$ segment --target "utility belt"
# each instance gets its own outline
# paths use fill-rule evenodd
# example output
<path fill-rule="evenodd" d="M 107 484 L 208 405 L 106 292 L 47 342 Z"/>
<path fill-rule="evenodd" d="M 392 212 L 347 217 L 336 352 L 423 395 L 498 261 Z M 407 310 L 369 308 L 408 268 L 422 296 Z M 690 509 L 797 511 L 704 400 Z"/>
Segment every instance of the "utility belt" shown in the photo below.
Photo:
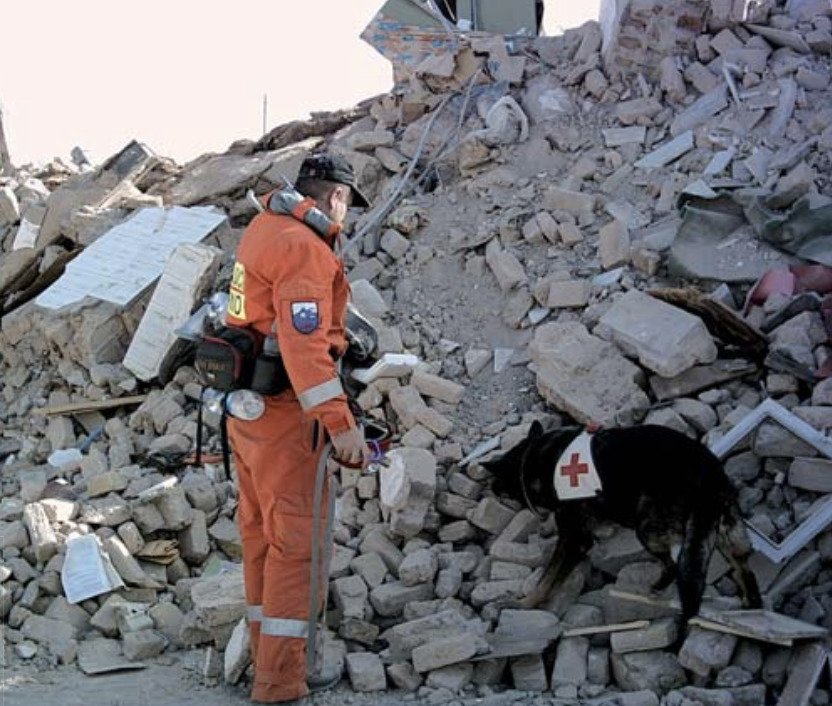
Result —
<path fill-rule="evenodd" d="M 254 330 L 227 326 L 216 331 L 213 335 L 204 337 L 197 347 L 194 365 L 203 386 L 227 393 L 242 390 L 249 390 L 265 396 L 278 395 L 292 386 L 282 358 L 273 341 Z"/>

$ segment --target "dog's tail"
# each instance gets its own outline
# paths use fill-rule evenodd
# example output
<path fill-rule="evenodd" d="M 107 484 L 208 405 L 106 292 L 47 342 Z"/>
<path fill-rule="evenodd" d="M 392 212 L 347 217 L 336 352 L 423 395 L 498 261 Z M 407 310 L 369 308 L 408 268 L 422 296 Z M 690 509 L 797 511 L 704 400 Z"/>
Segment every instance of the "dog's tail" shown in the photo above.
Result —
<path fill-rule="evenodd" d="M 758 584 L 755 576 L 748 566 L 747 561 L 752 552 L 753 548 L 736 500 L 736 496 L 733 492 L 723 511 L 716 536 L 717 546 L 730 565 L 740 590 L 744 605 L 749 608 L 762 608 L 762 601 Z"/>

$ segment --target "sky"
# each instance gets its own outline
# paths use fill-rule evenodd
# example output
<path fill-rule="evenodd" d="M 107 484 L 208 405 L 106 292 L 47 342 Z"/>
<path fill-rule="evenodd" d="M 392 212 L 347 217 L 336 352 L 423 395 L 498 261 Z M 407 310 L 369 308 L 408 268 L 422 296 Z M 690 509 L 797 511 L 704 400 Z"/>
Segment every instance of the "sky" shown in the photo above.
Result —
<path fill-rule="evenodd" d="M 268 97 L 267 128 L 307 116 L 311 111 L 343 109 L 391 88 L 391 65 L 358 37 L 383 2 L 378 0 L 241 0 L 214 3 L 192 0 L 143 0 L 137 3 L 108 0 L 42 0 L 38 2 L 15 2 L 3 10 L 4 34 L 0 49 L 0 101 L 12 161 L 18 165 L 68 156 L 74 145 L 84 147 L 94 162 L 103 160 L 134 138 L 183 163 L 206 152 L 222 152 L 235 140 L 262 136 L 264 94 Z M 547 33 L 597 18 L 597 0 L 547 0 Z"/>

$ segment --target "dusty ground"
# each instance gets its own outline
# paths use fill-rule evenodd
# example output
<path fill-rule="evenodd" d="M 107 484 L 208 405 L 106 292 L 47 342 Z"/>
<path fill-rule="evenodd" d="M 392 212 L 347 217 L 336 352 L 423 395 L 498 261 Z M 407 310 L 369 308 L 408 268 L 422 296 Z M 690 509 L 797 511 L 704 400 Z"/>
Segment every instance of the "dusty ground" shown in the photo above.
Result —
<path fill-rule="evenodd" d="M 0 706 L 148 706 L 240 706 L 252 704 L 247 697 L 248 690 L 242 687 L 206 686 L 173 655 L 167 664 L 154 664 L 143 670 L 90 677 L 83 674 L 74 666 L 48 671 L 13 669 L 0 670 Z M 336 689 L 302 701 L 305 706 L 396 706 L 404 702 L 437 703 L 419 699 L 413 694 L 392 693 L 376 694 L 354 694 L 345 681 Z M 460 706 L 547 706 L 558 702 L 548 697 L 527 695 L 521 692 L 512 691 L 485 697 L 460 698 L 451 702 Z"/>

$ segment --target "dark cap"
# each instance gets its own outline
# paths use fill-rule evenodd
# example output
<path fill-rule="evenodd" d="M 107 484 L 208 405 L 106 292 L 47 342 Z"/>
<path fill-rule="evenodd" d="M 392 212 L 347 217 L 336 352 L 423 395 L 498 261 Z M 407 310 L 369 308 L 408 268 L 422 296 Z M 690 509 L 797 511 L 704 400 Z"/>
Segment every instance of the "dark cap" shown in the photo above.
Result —
<path fill-rule="evenodd" d="M 314 179 L 327 181 L 345 185 L 350 187 L 354 195 L 353 200 L 354 205 L 365 208 L 369 207 L 369 202 L 356 186 L 354 170 L 349 162 L 342 156 L 330 153 L 319 153 L 308 156 L 303 162 L 300 168 L 298 179 Z"/>

